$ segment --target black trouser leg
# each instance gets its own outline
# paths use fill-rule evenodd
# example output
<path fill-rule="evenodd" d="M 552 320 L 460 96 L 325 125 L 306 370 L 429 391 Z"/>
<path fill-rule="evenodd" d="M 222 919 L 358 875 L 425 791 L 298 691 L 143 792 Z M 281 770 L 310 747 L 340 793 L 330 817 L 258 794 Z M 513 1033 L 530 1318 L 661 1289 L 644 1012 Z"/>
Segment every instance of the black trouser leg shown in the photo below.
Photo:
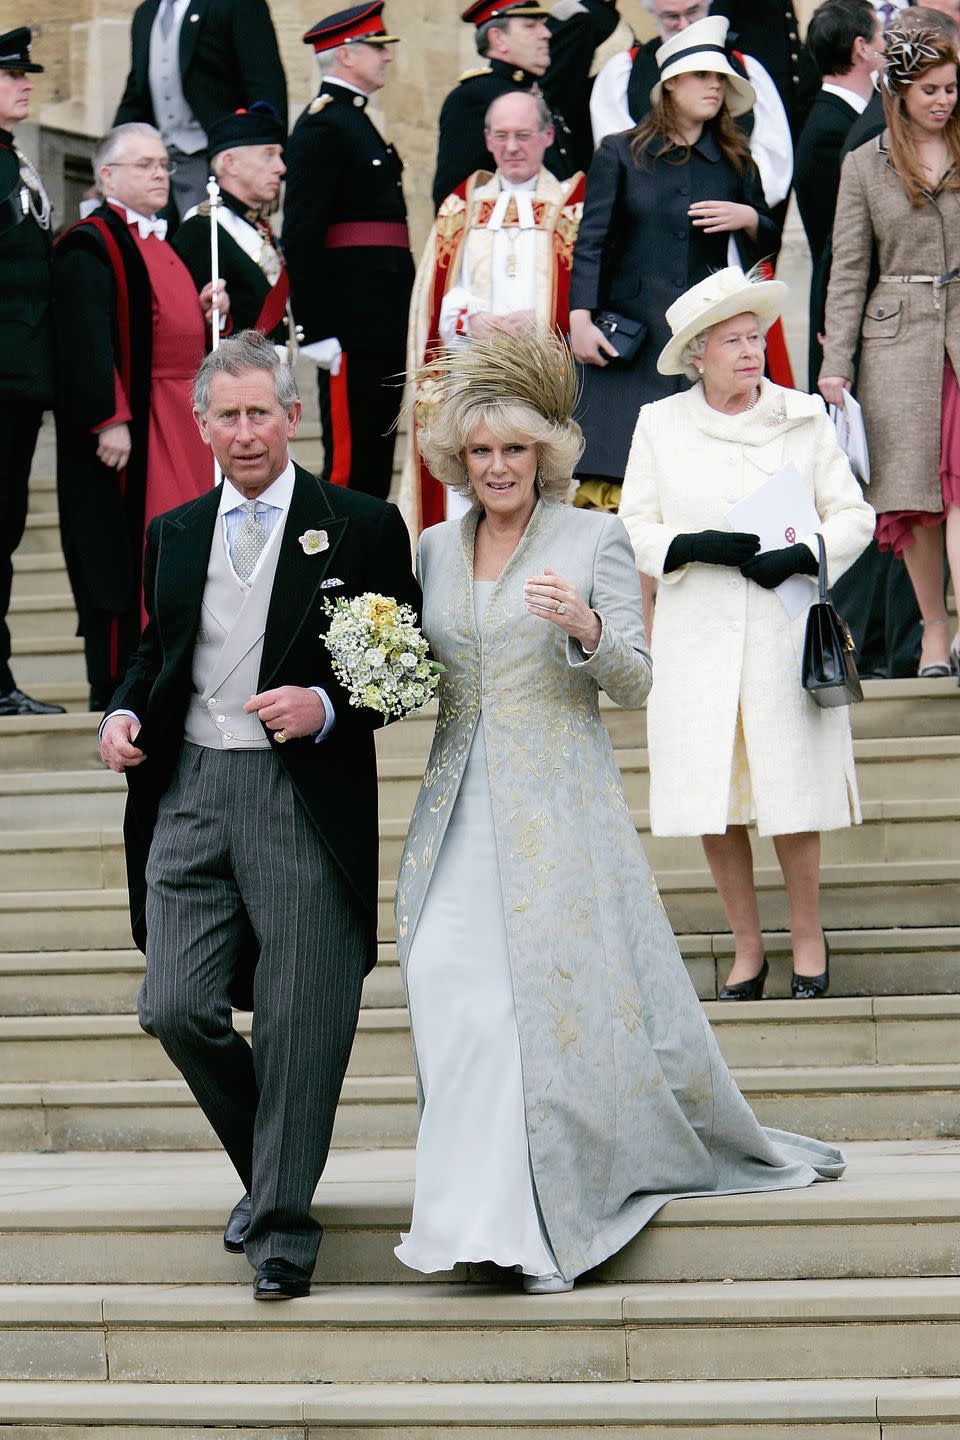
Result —
<path fill-rule="evenodd" d="M 13 578 L 12 557 L 23 536 L 28 508 L 28 487 L 30 471 L 43 411 L 41 404 L 11 396 L 0 396 L 0 432 L 3 455 L 0 461 L 0 597 L 0 694 L 6 694 L 15 687 L 10 667 L 11 639 L 6 617 L 9 609 Z"/>
<path fill-rule="evenodd" d="M 339 376 L 332 377 L 324 370 L 318 371 L 318 395 L 325 454 L 323 478 L 386 499 L 390 491 L 396 435 L 396 421 L 401 406 L 404 359 L 403 354 L 368 353 L 360 351 L 344 354 Z"/>

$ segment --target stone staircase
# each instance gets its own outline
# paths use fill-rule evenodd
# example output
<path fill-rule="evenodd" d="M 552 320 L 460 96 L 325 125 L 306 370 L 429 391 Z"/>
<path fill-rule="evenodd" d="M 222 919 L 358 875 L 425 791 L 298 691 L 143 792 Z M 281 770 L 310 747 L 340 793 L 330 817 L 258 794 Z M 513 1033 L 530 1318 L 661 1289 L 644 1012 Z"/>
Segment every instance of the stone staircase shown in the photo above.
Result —
<path fill-rule="evenodd" d="M 787 1000 L 790 966 L 784 903 L 771 847 L 758 846 L 761 905 L 772 969 L 769 1000 L 743 1008 L 715 1002 L 733 950 L 697 844 L 648 837 L 644 714 L 604 708 L 628 791 L 688 967 L 727 1060 L 763 1122 L 843 1141 L 851 1163 L 844 1181 L 797 1192 L 672 1202 L 635 1242 L 567 1296 L 524 1297 L 512 1278 L 482 1266 L 428 1279 L 402 1269 L 392 1250 L 410 1217 L 416 1113 L 408 1026 L 394 948 L 392 900 L 397 865 L 433 722 L 429 714 L 392 727 L 378 738 L 382 807 L 381 962 L 369 978 L 330 1161 L 315 1203 L 326 1230 L 312 1298 L 276 1308 L 253 1304 L 246 1261 L 223 1252 L 219 1232 L 239 1186 L 181 1080 L 134 1019 L 142 959 L 129 942 L 119 826 L 124 784 L 100 767 L 56 526 L 50 443 L 45 433 L 38 456 L 27 537 L 16 562 L 13 619 L 16 673 L 27 689 L 69 705 L 67 716 L 0 721 L 0 1427 L 0 1440 L 436 1440 L 488 1437 L 655 1440 L 958 1440 L 960 1423 L 960 695 L 950 681 L 873 683 L 853 716 L 865 825 L 824 838 L 824 914 L 834 956 L 831 998 L 807 1005 Z"/>

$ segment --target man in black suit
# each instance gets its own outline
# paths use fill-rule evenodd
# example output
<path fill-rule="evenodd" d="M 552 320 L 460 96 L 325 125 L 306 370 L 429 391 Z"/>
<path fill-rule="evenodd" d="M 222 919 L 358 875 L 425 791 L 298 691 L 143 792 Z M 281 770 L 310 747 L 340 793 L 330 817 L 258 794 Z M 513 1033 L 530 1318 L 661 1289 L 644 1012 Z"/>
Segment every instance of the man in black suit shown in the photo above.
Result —
<path fill-rule="evenodd" d="M 267 0 L 143 0 L 133 15 L 131 35 L 132 65 L 113 124 L 141 121 L 157 126 L 176 169 L 171 197 L 174 218 L 205 199 L 208 174 L 206 153 L 208 129 L 218 118 L 258 99 L 272 104 L 285 134 L 287 126 L 286 82 Z"/>
<path fill-rule="evenodd" d="M 52 366 L 50 320 L 51 278 L 51 207 L 38 172 L 15 143 L 13 131 L 28 116 L 33 75 L 44 68 L 30 59 L 31 31 L 25 26 L 0 35 L 0 433 L 3 447 L 0 480 L 0 716 L 61 713 L 63 708 L 38 702 L 17 687 L 10 667 L 11 639 L 6 620 L 12 586 L 12 557 L 23 535 L 27 516 L 29 475 L 43 412 L 52 400 Z"/>
<path fill-rule="evenodd" d="M 432 193 L 436 209 L 473 172 L 498 168 L 484 141 L 485 118 L 491 103 L 503 94 L 520 90 L 542 95 L 551 110 L 555 138 L 545 157 L 545 167 L 561 181 L 588 167 L 593 151 L 589 114 L 590 70 L 596 48 L 615 31 L 619 19 L 615 0 L 563 0 L 551 6 L 528 0 L 472 0 L 461 17 L 476 28 L 476 45 L 484 64 L 462 75 L 443 103 L 440 116 L 437 161 Z"/>
<path fill-rule="evenodd" d="M 802 131 L 798 145 L 794 181 L 798 205 L 810 249 L 812 264 L 809 353 L 810 388 L 815 390 L 822 352 L 816 336 L 821 327 L 818 299 L 825 291 L 823 272 L 829 263 L 826 254 L 832 228 L 840 177 L 841 156 L 845 140 L 858 116 L 864 112 L 874 91 L 873 77 L 883 60 L 881 23 L 870 0 L 824 0 L 812 16 L 806 41 L 823 83 Z"/>
<path fill-rule="evenodd" d="M 224 474 L 222 486 L 157 518 L 148 529 L 145 563 L 150 616 L 140 646 L 101 726 L 101 758 L 129 779 L 125 837 L 134 936 L 147 955 L 139 1018 L 180 1069 L 248 1191 L 227 1222 L 225 1245 L 245 1252 L 256 1271 L 254 1298 L 274 1301 L 307 1294 L 322 1233 L 309 1211 L 329 1147 L 336 1107 L 358 1017 L 363 977 L 376 960 L 378 849 L 377 786 L 373 733 L 380 715 L 351 706 L 320 637 L 329 625 L 324 600 L 377 591 L 419 609 L 419 589 L 410 571 L 410 538 L 395 506 L 330 486 L 292 463 L 287 452 L 301 413 L 292 372 L 258 331 L 228 338 L 202 363 L 194 386 L 195 417 Z M 233 1027 L 229 997 L 252 952 L 258 953 L 253 979 L 255 1022 L 252 1049 Z"/>
<path fill-rule="evenodd" d="M 318 365 L 319 404 L 324 446 L 324 478 L 386 499 L 390 488 L 410 300 L 414 275 L 402 181 L 403 165 L 393 144 L 387 143 L 366 112 L 369 98 L 383 87 L 397 37 L 386 34 L 381 0 L 329 16 L 302 37 L 322 58 L 326 73 L 318 95 L 297 120 L 288 145 L 283 244 L 290 279 L 293 316 L 304 337 L 300 355 Z"/>

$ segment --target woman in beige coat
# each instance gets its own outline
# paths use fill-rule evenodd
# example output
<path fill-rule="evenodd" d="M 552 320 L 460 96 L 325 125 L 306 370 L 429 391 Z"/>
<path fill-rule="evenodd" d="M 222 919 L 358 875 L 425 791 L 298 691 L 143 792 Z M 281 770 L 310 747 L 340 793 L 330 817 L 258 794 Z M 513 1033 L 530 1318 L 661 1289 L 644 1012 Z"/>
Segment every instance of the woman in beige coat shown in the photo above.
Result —
<path fill-rule="evenodd" d="M 871 500 L 878 512 L 877 545 L 903 558 L 915 591 L 924 629 L 919 674 L 926 677 L 944 676 L 960 668 L 960 638 L 951 645 L 943 592 L 944 535 L 955 593 L 960 593 L 960 395 L 956 379 L 960 355 L 960 119 L 957 114 L 957 55 L 954 43 L 931 29 L 908 35 L 894 29 L 887 34 L 882 96 L 887 128 L 879 138 L 852 152 L 844 162 L 833 230 L 833 262 L 826 309 L 826 336 L 819 388 L 828 403 L 841 404 L 854 376 L 856 351 L 861 348 L 856 392 L 863 409 L 871 464 Z M 868 289 L 873 259 L 879 264 L 879 283 Z"/>
<path fill-rule="evenodd" d="M 868 544 L 874 523 L 820 400 L 762 379 L 764 332 L 781 311 L 787 288 L 777 282 L 752 283 L 733 266 L 690 289 L 667 313 L 674 334 L 657 363 L 699 381 L 692 389 L 641 409 L 627 468 L 620 514 L 634 546 L 639 569 L 660 581 L 652 649 L 655 679 L 649 704 L 650 824 L 655 835 L 700 835 L 736 944 L 736 959 L 721 999 L 760 999 L 767 974 L 747 826 L 755 819 L 760 835 L 772 835 L 790 900 L 794 996 L 813 999 L 828 989 L 828 955 L 819 916 L 819 832 L 860 821 L 848 711 L 820 709 L 800 685 L 805 613 L 791 620 L 773 587 L 794 575 L 817 575 L 816 538 L 787 528 L 783 547 L 760 554 L 757 535 L 732 532 L 727 513 L 792 461 L 820 518 L 830 580 L 842 573 Z"/>

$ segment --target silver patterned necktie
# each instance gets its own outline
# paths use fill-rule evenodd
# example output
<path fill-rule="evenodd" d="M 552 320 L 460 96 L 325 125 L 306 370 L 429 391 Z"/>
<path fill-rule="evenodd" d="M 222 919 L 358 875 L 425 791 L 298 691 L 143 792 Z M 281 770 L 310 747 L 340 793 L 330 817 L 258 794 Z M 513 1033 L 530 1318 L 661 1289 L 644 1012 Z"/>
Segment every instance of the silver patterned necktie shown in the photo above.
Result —
<path fill-rule="evenodd" d="M 241 581 L 248 582 L 267 541 L 266 531 L 256 512 L 257 501 L 247 500 L 241 503 L 245 513 L 234 540 L 234 551 L 233 560 L 235 572 Z"/>
<path fill-rule="evenodd" d="M 168 40 L 171 32 L 174 16 L 174 8 L 175 0 L 161 0 L 161 6 L 159 16 L 159 27 L 160 33 L 164 41 Z"/>

